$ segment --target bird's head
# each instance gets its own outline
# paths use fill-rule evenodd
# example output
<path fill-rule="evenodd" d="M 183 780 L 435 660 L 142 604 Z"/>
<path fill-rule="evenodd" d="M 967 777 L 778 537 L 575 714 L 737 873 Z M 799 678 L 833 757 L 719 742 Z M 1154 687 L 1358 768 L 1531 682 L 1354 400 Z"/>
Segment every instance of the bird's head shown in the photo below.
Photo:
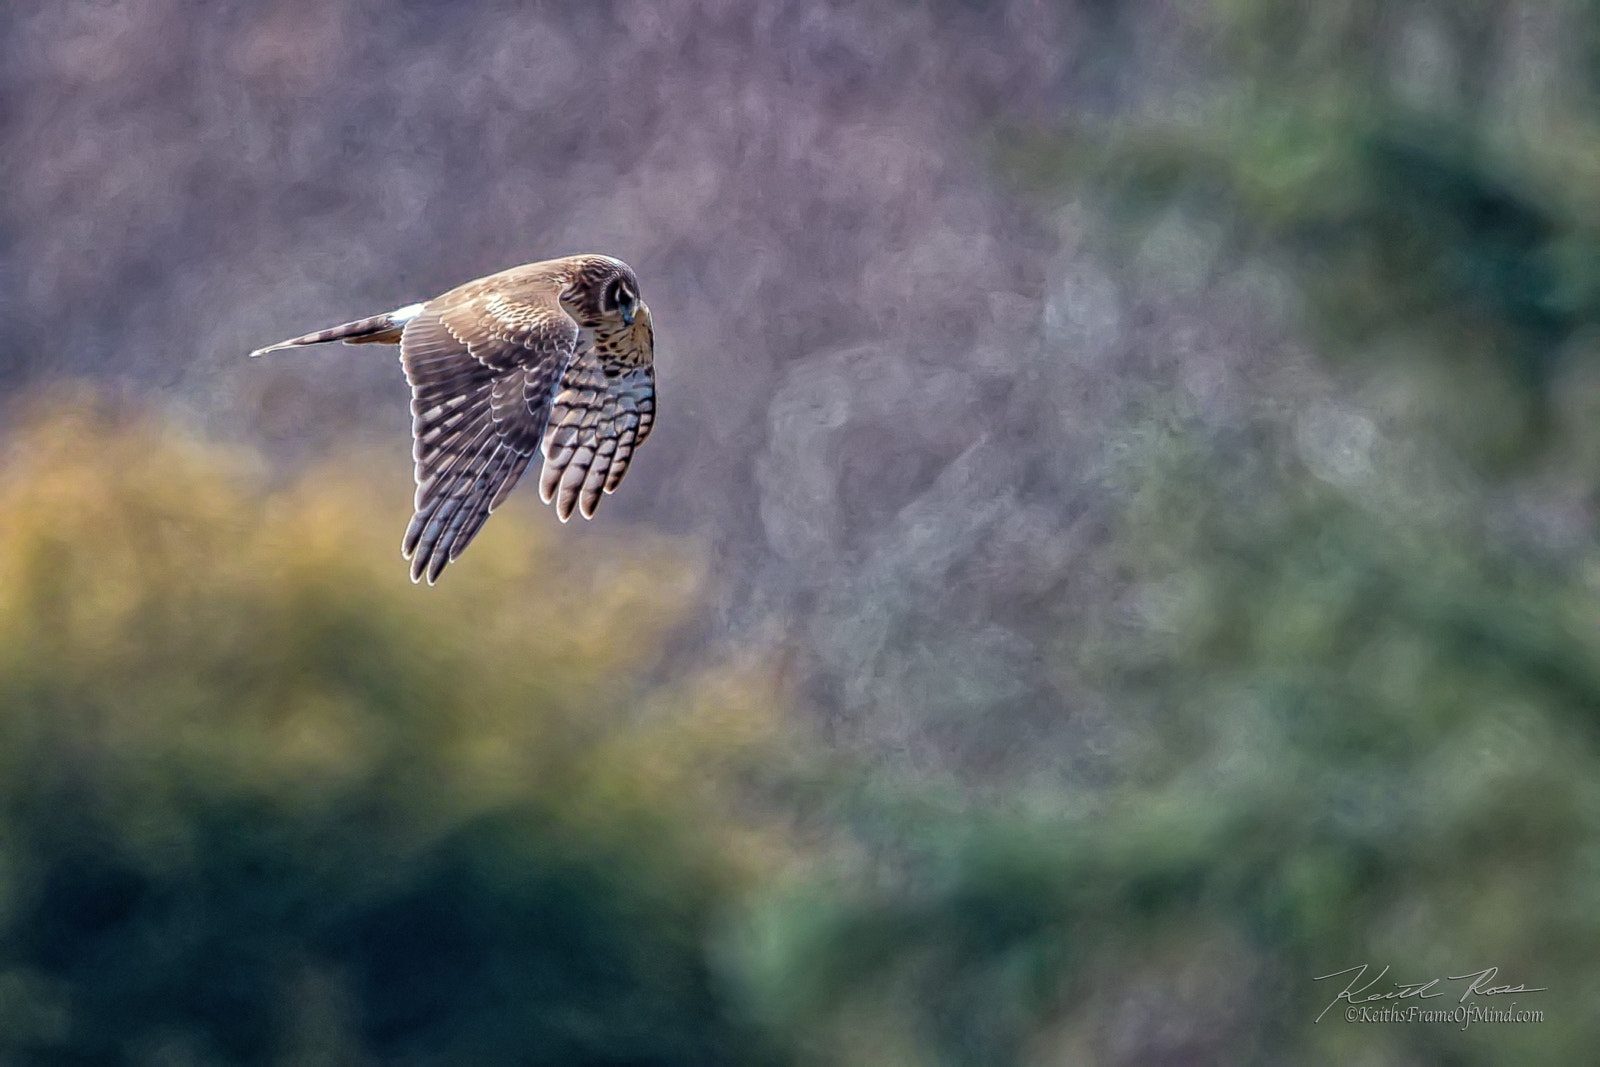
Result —
<path fill-rule="evenodd" d="M 577 277 L 563 299 L 575 305 L 581 321 L 619 331 L 632 327 L 637 319 L 648 316 L 648 310 L 641 299 L 639 283 L 631 267 L 620 260 L 606 256 L 582 256 Z"/>

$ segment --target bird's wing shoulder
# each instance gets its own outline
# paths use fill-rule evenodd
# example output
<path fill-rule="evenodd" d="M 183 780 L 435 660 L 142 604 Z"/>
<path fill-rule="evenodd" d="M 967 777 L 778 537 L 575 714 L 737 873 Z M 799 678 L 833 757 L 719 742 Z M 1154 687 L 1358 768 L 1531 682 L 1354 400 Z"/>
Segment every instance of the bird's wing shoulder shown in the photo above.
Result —
<path fill-rule="evenodd" d="M 564 359 L 571 356 L 580 328 L 560 302 L 567 281 L 562 276 L 520 268 L 467 284 L 428 303 L 425 307 L 475 359 L 499 371 L 557 356 Z"/>

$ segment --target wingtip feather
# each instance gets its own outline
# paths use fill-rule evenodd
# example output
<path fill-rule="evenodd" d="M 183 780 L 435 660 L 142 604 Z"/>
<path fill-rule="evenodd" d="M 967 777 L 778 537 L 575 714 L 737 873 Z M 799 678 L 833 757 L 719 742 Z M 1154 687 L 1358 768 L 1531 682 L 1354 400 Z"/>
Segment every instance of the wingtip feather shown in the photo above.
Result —
<path fill-rule="evenodd" d="M 436 547 L 430 559 L 426 577 L 428 586 L 434 586 L 449 561 L 447 550 L 441 550 Z"/>

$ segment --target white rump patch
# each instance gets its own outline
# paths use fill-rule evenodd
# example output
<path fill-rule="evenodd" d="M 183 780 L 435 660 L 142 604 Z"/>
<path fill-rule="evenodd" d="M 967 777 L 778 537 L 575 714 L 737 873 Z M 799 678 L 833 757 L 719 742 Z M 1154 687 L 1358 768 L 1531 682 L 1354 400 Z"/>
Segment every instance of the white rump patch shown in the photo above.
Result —
<path fill-rule="evenodd" d="M 424 303 L 414 303 L 391 313 L 389 317 L 397 326 L 408 322 L 420 314 L 424 307 Z"/>

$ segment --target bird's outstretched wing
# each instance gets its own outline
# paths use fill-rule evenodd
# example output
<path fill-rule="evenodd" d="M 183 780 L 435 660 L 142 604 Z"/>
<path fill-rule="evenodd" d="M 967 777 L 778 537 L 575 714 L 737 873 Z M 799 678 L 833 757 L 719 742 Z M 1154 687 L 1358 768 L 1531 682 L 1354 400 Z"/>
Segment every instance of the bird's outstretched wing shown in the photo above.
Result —
<path fill-rule="evenodd" d="M 558 517 L 565 523 L 576 507 L 586 519 L 592 516 L 603 493 L 613 493 L 625 474 L 634 451 L 650 433 L 655 417 L 655 376 L 649 361 L 631 367 L 605 364 L 592 350 L 580 351 L 565 370 L 554 400 L 543 444 L 544 461 L 539 490 L 546 504 L 554 500 Z"/>
<path fill-rule="evenodd" d="M 429 304 L 406 325 L 401 338 L 401 358 L 411 386 L 416 489 L 415 512 L 402 543 L 414 580 L 436 581 L 446 564 L 457 558 L 516 483 L 541 446 L 551 408 L 551 396 L 573 356 L 580 327 L 560 305 L 557 285 L 525 289 L 515 293 L 457 291 Z"/>

